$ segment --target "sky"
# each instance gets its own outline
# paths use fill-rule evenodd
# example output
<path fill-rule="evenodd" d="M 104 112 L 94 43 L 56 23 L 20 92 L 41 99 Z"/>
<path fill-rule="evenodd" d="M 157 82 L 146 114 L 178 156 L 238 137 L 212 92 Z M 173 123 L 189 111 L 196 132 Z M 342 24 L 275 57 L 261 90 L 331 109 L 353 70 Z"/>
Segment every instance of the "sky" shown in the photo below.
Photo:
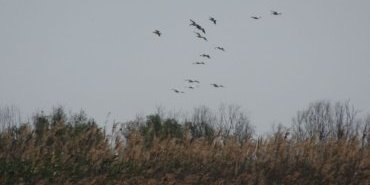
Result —
<path fill-rule="evenodd" d="M 361 112 L 370 113 L 370 10 L 370 1 L 364 0 L 224 0 L 181 1 L 167 0 L 146 1 L 122 0 L 83 0 L 79 1 L 71 0 L 0 0 L 0 105 L 16 105 L 27 118 L 37 111 L 44 110 L 49 111 L 54 106 L 63 105 L 66 109 L 76 112 L 82 109 L 99 122 L 104 122 L 109 111 L 111 120 L 124 121 L 131 120 L 138 114 L 148 114 L 154 112 L 157 106 L 163 106 L 166 110 L 189 112 L 200 104 L 216 109 L 221 103 L 240 105 L 249 116 L 258 131 L 269 130 L 274 122 L 289 125 L 293 116 L 312 102 L 319 100 L 341 101 L 350 100 Z M 191 18 L 206 29 L 207 42 L 195 37 L 195 29 L 189 26 Z M 187 78 L 196 79 L 201 82 L 199 88 L 190 90 L 183 87 Z M 185 94 L 175 94 L 170 88 L 184 89 Z M 200 58 L 201 53 L 208 53 L 213 57 L 209 60 Z M 282 11 L 282 16 L 272 16 L 270 10 Z M 209 83 L 223 84 L 225 88 L 212 88 Z M 159 38 L 152 33 L 156 28 L 164 34 Z M 214 16 L 218 21 L 216 26 L 207 19 Z M 191 64 L 198 61 L 206 61 L 206 65 L 200 66 Z M 225 47 L 225 52 L 214 50 L 216 46 Z M 250 16 L 261 16 L 261 20 L 252 20 Z"/>

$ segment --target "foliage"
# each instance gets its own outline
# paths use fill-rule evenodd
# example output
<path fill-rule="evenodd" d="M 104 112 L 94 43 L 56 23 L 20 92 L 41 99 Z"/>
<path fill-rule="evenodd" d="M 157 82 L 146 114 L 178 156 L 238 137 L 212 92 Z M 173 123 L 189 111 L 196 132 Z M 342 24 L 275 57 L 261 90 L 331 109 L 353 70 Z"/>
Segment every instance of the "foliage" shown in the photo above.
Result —
<path fill-rule="evenodd" d="M 174 118 L 164 118 L 157 114 L 147 116 L 145 120 L 132 121 L 127 124 L 123 124 L 121 129 L 113 128 L 117 135 L 109 135 L 82 112 L 67 117 L 62 108 L 57 108 L 49 115 L 40 112 L 34 116 L 33 122 L 7 128 L 0 132 L 0 184 L 248 184 L 308 184 L 354 184 L 365 185 L 370 183 L 370 148 L 368 144 L 370 118 L 354 121 L 354 128 L 349 128 L 347 121 L 342 122 L 345 127 L 338 127 L 338 121 L 324 122 L 345 130 L 337 129 L 334 134 L 329 130 L 322 132 L 323 127 L 327 128 L 327 125 L 313 126 L 311 131 L 304 125 L 318 122 L 301 122 L 300 127 L 302 132 L 289 128 L 279 126 L 270 134 L 264 137 L 253 138 L 252 136 L 241 139 L 237 136 L 240 132 L 220 130 L 216 123 L 217 119 L 213 119 L 210 113 L 194 116 L 192 120 L 182 123 Z M 326 120 L 337 120 L 339 115 L 330 113 Z M 119 142 L 119 133 L 123 134 L 127 142 Z M 321 105 L 331 112 L 332 108 Z M 222 145 L 214 143 L 221 141 Z"/>

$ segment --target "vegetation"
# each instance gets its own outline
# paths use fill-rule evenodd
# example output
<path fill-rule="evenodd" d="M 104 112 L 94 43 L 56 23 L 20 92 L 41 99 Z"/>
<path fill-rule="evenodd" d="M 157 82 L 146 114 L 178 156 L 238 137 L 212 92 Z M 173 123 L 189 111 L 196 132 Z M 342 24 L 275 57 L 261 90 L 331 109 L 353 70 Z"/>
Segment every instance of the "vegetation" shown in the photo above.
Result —
<path fill-rule="evenodd" d="M 358 118 L 358 112 L 347 102 L 332 105 L 330 102 L 320 101 L 311 104 L 306 110 L 299 111 L 290 129 L 280 125 L 273 129 L 272 133 L 263 137 L 256 137 L 247 116 L 241 112 L 239 106 L 221 106 L 216 114 L 206 107 L 195 108 L 191 117 L 186 119 L 164 116 L 161 112 L 125 123 L 115 123 L 109 132 L 100 127 L 82 112 L 67 117 L 62 108 L 57 108 L 49 115 L 40 112 L 34 116 L 32 123 L 10 124 L 14 119 L 1 119 L 4 126 L 0 132 L 0 184 L 249 184 L 253 185 L 308 184 L 353 184 L 366 185 L 370 183 L 370 117 Z"/>

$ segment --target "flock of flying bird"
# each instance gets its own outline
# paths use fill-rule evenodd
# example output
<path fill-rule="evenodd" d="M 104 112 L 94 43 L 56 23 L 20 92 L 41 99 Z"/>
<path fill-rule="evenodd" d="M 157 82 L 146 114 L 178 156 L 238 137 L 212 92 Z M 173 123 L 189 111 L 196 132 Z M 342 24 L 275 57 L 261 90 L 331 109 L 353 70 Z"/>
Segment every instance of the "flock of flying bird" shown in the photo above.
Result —
<path fill-rule="evenodd" d="M 204 39 L 202 40 L 207 41 L 209 40 L 205 37 L 206 31 L 203 27 L 194 21 L 195 20 L 190 19 L 190 25 L 188 26 L 192 26 L 197 30 L 193 32 L 195 33 L 197 38 Z M 185 79 L 185 80 L 188 84 L 188 85 L 184 87 L 191 89 L 195 89 L 197 87 L 199 87 L 200 81 L 192 79 Z M 220 84 L 213 83 L 209 84 L 215 88 L 223 88 L 224 86 Z M 173 88 L 169 90 L 171 90 L 175 93 L 185 93 L 185 92 L 175 88 Z M 217 20 L 213 17 L 209 17 L 209 21 L 210 21 L 215 25 L 217 24 Z M 282 13 L 277 11 L 271 11 L 271 14 L 276 16 L 281 15 L 282 15 Z M 162 34 L 159 30 L 156 30 L 152 32 L 161 38 Z M 200 57 L 211 59 L 211 56 L 208 54 L 201 54 Z M 225 48 L 218 46 L 214 49 L 225 52 Z M 258 20 L 262 18 L 261 16 L 251 16 L 250 18 L 255 19 L 253 20 Z M 203 62 L 195 62 L 192 64 L 199 65 L 203 65 L 207 63 Z"/>

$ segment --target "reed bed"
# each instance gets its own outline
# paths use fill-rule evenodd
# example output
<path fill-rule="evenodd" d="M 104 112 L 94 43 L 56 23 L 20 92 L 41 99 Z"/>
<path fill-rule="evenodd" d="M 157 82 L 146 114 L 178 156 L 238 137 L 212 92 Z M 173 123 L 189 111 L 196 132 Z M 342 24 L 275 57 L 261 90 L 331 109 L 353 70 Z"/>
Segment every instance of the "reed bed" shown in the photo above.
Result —
<path fill-rule="evenodd" d="M 370 181 L 370 145 L 363 143 L 363 137 L 341 138 L 329 138 L 322 140 L 313 137 L 309 138 L 299 138 L 291 137 L 287 131 L 278 130 L 269 135 L 262 137 L 251 137 L 240 140 L 234 135 L 223 136 L 217 135 L 192 137 L 190 129 L 183 124 L 179 124 L 172 118 L 172 124 L 165 124 L 167 120 L 157 119 L 157 126 L 156 130 L 149 117 L 144 124 L 124 130 L 114 125 L 113 132 L 118 133 L 125 132 L 124 135 L 114 135 L 99 127 L 94 121 L 86 119 L 75 119 L 69 122 L 69 119 L 39 115 L 35 121 L 4 129 L 0 133 L 0 184 L 211 184 L 284 185 L 291 184 L 311 185 L 318 184 L 368 185 Z"/>

